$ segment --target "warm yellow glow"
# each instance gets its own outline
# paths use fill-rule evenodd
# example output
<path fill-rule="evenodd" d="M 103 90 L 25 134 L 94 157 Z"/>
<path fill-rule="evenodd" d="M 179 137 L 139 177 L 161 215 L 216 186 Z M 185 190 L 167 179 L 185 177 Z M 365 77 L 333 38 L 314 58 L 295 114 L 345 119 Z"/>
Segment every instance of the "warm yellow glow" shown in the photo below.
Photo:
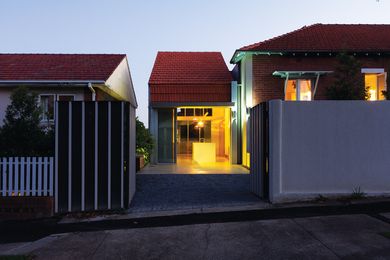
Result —
<path fill-rule="evenodd" d="M 374 101 L 377 100 L 377 93 L 376 89 L 369 89 L 369 95 L 370 95 L 369 99 L 370 101 Z"/>
<path fill-rule="evenodd" d="M 196 162 L 197 163 L 215 163 L 216 161 L 216 144 L 214 143 L 193 143 L 192 146 L 192 160 Z"/>
<path fill-rule="evenodd" d="M 378 74 L 365 74 L 365 88 L 368 89 L 369 96 L 368 101 L 384 100 L 385 98 L 382 92 L 386 90 L 386 86 L 385 73 L 380 73 Z"/>
<path fill-rule="evenodd" d="M 177 143 L 177 154 L 181 156 L 189 156 L 191 159 L 193 152 L 193 148 L 192 144 L 200 142 L 205 143 L 215 143 L 215 155 L 217 162 L 225 161 L 229 162 L 230 158 L 231 141 L 230 136 L 230 121 L 231 107 L 180 107 L 177 111 L 182 111 L 185 109 L 209 109 L 202 115 L 193 113 L 193 115 L 188 115 L 187 112 L 183 113 L 177 115 L 177 133 L 176 137 Z M 199 140 L 198 136 L 202 137 Z"/>
<path fill-rule="evenodd" d="M 287 85 L 285 96 L 285 100 L 291 101 L 295 101 L 296 99 L 296 81 L 294 80 L 288 80 Z"/>
<path fill-rule="evenodd" d="M 311 81 L 309 80 L 299 80 L 300 94 L 300 100 L 303 101 L 310 101 L 311 99 Z"/>
<path fill-rule="evenodd" d="M 311 80 L 298 79 L 296 80 L 288 80 L 286 90 L 285 96 L 285 100 L 292 101 L 300 100 L 301 101 L 309 101 L 312 99 L 311 84 Z M 297 99 L 298 93 L 299 93 L 299 99 Z M 299 87 L 299 92 L 298 90 L 298 85 Z"/>

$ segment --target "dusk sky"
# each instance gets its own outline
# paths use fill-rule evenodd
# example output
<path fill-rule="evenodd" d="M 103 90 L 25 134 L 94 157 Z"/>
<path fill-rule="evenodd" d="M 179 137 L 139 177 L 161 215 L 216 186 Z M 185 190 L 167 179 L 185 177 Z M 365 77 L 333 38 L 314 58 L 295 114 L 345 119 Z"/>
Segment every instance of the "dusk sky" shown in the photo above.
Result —
<path fill-rule="evenodd" d="M 5 53 L 123 53 L 127 54 L 139 106 L 137 112 L 140 119 L 147 124 L 148 88 L 147 84 L 157 51 L 221 51 L 227 63 L 237 48 L 267 39 L 313 23 L 373 23 L 390 24 L 390 0 L 329 0 L 323 1 L 307 0 L 285 1 L 207 0 L 181 1 L 177 0 L 143 1 L 129 1 L 68 0 L 64 1 L 42 0 L 0 0 L 0 52 Z"/>

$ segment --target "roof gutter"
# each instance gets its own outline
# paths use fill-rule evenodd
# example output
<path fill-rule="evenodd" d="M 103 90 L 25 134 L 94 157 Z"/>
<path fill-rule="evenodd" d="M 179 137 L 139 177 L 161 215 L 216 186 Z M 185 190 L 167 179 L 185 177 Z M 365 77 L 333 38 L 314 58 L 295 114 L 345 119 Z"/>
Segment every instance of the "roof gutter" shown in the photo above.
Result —
<path fill-rule="evenodd" d="M 284 54 L 283 52 L 267 51 L 250 51 L 236 50 L 233 56 L 230 61 L 231 64 L 235 64 L 239 62 L 241 60 L 247 55 L 249 54 L 252 55 L 278 55 L 282 56 Z"/>
<path fill-rule="evenodd" d="M 40 83 L 60 83 L 67 84 L 71 83 L 78 84 L 86 84 L 90 83 L 99 84 L 103 84 L 106 82 L 103 80 L 0 80 L 0 83 L 14 83 L 12 84 L 19 83 L 29 83 L 33 84 Z"/>
<path fill-rule="evenodd" d="M 317 51 L 309 50 L 294 50 L 272 51 L 252 51 L 240 50 L 236 50 L 232 57 L 230 61 L 231 64 L 235 64 L 239 62 L 241 60 L 247 55 L 281 55 L 279 56 L 285 55 L 291 53 L 294 57 L 296 53 L 297 54 L 303 54 L 306 56 L 309 54 L 315 54 L 318 56 L 321 54 L 325 54 L 331 56 L 336 54 L 345 52 L 345 53 L 356 56 L 358 54 L 366 56 L 372 56 L 390 55 L 390 51 L 367 51 L 361 50 L 357 51 L 339 50 L 321 50 Z"/>

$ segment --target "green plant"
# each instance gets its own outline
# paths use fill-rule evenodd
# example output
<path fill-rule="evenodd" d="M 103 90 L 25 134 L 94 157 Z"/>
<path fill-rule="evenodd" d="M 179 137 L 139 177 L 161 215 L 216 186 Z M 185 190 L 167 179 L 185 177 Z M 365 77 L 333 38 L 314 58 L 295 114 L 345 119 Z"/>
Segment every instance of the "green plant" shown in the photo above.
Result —
<path fill-rule="evenodd" d="M 146 163 L 150 162 L 150 157 L 153 151 L 154 147 L 154 141 L 151 135 L 148 130 L 142 122 L 137 117 L 136 120 L 136 153 L 144 156 L 145 162 Z"/>
<path fill-rule="evenodd" d="M 352 198 L 350 199 L 361 199 L 365 197 L 365 193 L 362 190 L 360 186 L 354 188 L 353 189 L 352 193 L 350 197 Z"/>
<path fill-rule="evenodd" d="M 335 79 L 332 85 L 327 89 L 326 94 L 328 99 L 333 100 L 367 100 L 370 96 L 368 90 L 364 85 L 364 81 L 360 69 L 361 69 L 361 65 L 353 56 L 342 53 L 337 56 L 338 61 L 338 65 L 335 70 L 333 75 Z"/>
<path fill-rule="evenodd" d="M 319 194 L 315 199 L 315 201 L 320 202 L 324 202 L 328 200 L 329 199 L 321 194 Z"/>
<path fill-rule="evenodd" d="M 13 91 L 10 98 L 12 103 L 7 107 L 4 123 L 0 130 L 0 156 L 44 156 L 53 155 L 54 145 L 54 131 L 50 128 L 41 129 L 40 120 L 41 111 L 37 101 L 37 96 L 35 93 L 31 92 L 25 87 L 19 87 Z"/>

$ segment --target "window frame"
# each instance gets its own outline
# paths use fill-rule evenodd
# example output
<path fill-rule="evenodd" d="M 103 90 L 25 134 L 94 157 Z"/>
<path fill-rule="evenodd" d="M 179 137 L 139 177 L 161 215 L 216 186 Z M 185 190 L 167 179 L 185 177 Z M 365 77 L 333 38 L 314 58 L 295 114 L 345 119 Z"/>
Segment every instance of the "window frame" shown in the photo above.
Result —
<path fill-rule="evenodd" d="M 77 100 L 76 99 L 76 95 L 75 94 L 67 93 L 62 94 L 44 93 L 40 93 L 38 96 L 38 104 L 41 109 L 43 108 L 41 106 L 42 96 L 54 96 L 54 100 L 53 98 L 54 103 L 57 101 L 59 101 L 59 97 L 62 96 L 69 96 L 73 97 L 73 101 Z M 41 116 L 40 122 L 43 123 L 54 123 L 56 112 L 55 108 L 55 104 L 53 104 L 53 119 L 44 119 L 42 116 L 44 113 L 44 111 L 41 111 Z"/>
<path fill-rule="evenodd" d="M 315 83 L 316 79 L 312 78 L 303 77 L 301 78 L 294 78 L 296 77 L 292 78 L 285 79 L 286 81 L 286 88 L 284 94 L 284 101 L 313 101 L 314 99 L 314 93 L 313 86 Z M 300 85 L 300 81 L 309 81 L 310 83 L 310 91 L 311 93 L 310 100 L 301 100 L 300 97 L 301 92 Z M 297 82 L 296 83 L 296 100 L 287 100 L 286 98 L 288 81 L 291 81 L 289 80 Z"/>
<path fill-rule="evenodd" d="M 384 77 L 384 86 L 383 90 L 386 91 L 387 91 L 388 86 L 387 85 L 387 70 L 386 72 L 384 68 L 362 68 L 361 71 L 362 75 L 363 73 L 364 81 L 364 87 L 366 88 L 369 86 L 366 86 L 366 76 L 369 75 L 375 75 L 376 77 L 376 95 L 375 100 L 366 99 L 368 100 L 366 101 L 381 101 L 386 100 L 386 98 L 382 99 L 381 98 L 381 94 L 379 90 L 379 83 L 378 76 L 383 75 Z"/>

